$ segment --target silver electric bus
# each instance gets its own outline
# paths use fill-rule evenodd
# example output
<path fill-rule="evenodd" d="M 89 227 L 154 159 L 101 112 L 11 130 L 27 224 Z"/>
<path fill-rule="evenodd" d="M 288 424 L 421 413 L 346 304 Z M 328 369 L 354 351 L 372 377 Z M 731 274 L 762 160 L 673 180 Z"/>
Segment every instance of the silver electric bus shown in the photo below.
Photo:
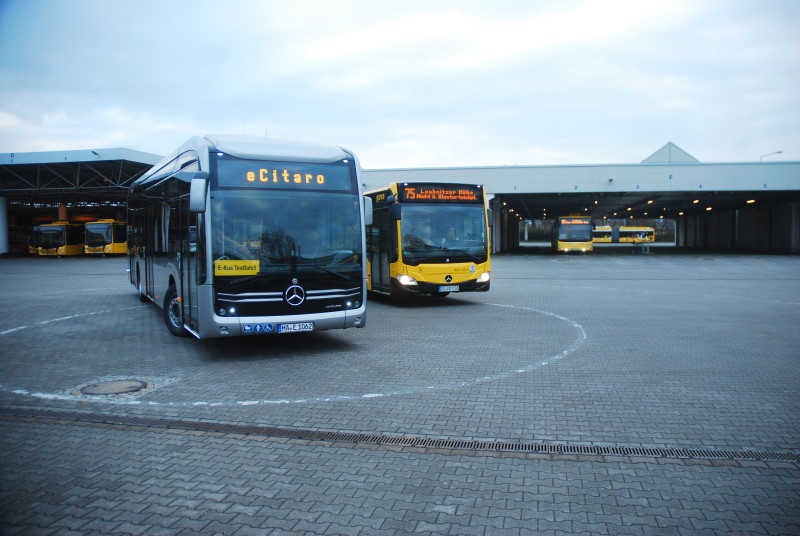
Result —
<path fill-rule="evenodd" d="M 362 196 L 359 164 L 355 155 L 341 147 L 246 136 L 209 135 L 191 138 L 132 184 L 128 200 L 129 279 L 143 301 L 151 300 L 163 310 L 165 324 L 174 335 L 204 338 L 304 332 L 365 326 L 366 273 L 364 227 L 371 218 L 371 200 Z"/>

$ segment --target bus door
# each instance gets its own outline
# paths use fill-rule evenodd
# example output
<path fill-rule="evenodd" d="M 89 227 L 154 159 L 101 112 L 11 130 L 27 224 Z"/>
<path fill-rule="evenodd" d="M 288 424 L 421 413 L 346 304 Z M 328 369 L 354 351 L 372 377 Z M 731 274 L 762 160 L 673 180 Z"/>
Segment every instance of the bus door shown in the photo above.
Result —
<path fill-rule="evenodd" d="M 372 227 L 370 229 L 371 255 L 371 282 L 373 290 L 383 291 L 387 291 L 391 290 L 390 279 L 391 246 L 392 244 L 391 235 L 394 229 L 394 222 L 390 216 L 390 212 L 387 208 L 374 211 Z"/>
<path fill-rule="evenodd" d="M 157 247 L 157 240 L 159 233 L 161 218 L 161 206 L 156 206 L 147 209 L 145 217 L 150 220 L 150 224 L 145 226 L 145 229 L 151 229 L 151 232 L 145 232 L 144 239 L 144 247 L 141 254 L 144 260 L 144 267 L 145 271 L 144 278 L 144 289 L 145 295 L 155 299 L 154 266 L 154 260 Z"/>
<path fill-rule="evenodd" d="M 182 297 L 182 313 L 184 324 L 189 326 L 195 332 L 199 331 L 198 322 L 198 287 L 199 283 L 198 264 L 198 237 L 197 214 L 188 212 L 188 204 L 182 207 L 182 217 L 186 221 L 182 227 L 189 235 L 182 237 L 180 253 L 181 257 L 180 267 L 181 275 L 181 288 L 180 293 Z"/>

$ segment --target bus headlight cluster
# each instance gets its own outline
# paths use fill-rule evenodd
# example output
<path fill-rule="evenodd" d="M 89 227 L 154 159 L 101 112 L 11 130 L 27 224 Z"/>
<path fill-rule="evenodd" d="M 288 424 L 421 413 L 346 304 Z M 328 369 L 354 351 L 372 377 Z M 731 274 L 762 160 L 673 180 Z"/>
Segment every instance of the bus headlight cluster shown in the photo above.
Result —
<path fill-rule="evenodd" d="M 490 279 L 490 272 L 484 272 L 479 276 L 478 281 L 478 282 L 483 283 L 488 282 Z"/>
<path fill-rule="evenodd" d="M 397 278 L 398 282 L 402 285 L 407 286 L 413 286 L 418 284 L 415 278 L 405 274 L 401 274 L 397 276 Z"/>
<path fill-rule="evenodd" d="M 219 308 L 217 312 L 219 316 L 235 316 L 237 312 L 235 307 L 231 307 L 229 308 Z"/>
<path fill-rule="evenodd" d="M 348 309 L 357 309 L 359 308 L 361 304 L 359 300 L 351 301 L 348 300 L 345 304 L 345 308 Z"/>

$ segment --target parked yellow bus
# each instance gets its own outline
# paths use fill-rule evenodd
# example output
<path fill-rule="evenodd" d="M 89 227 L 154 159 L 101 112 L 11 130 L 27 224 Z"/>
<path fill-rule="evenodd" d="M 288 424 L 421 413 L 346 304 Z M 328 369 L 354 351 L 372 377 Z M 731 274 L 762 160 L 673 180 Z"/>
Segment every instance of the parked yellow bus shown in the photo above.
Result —
<path fill-rule="evenodd" d="M 648 227 L 619 227 L 619 242 L 624 243 L 651 243 L 655 241 L 655 232 L 654 228 Z"/>
<path fill-rule="evenodd" d="M 112 254 L 127 254 L 127 248 L 126 225 L 124 221 L 119 221 L 112 219 L 102 219 L 85 223 L 85 254 L 101 255 Z"/>
<path fill-rule="evenodd" d="M 553 225 L 552 238 L 552 248 L 555 253 L 564 252 L 593 252 L 592 220 L 591 217 L 576 215 L 558 217 Z"/>
<path fill-rule="evenodd" d="M 71 223 L 67 221 L 56 221 L 52 223 L 38 225 L 38 254 L 45 256 L 58 255 L 56 256 L 79 255 L 84 255 L 84 224 L 80 223 Z"/>
<path fill-rule="evenodd" d="M 607 243 L 618 242 L 618 228 L 609 226 L 597 226 L 592 231 L 593 243 Z"/>
<path fill-rule="evenodd" d="M 593 229 L 592 234 L 594 243 L 651 243 L 655 241 L 655 232 L 654 228 L 648 227 L 622 227 L 598 226 Z"/>
<path fill-rule="evenodd" d="M 39 225 L 34 225 L 31 230 L 28 242 L 28 253 L 32 255 L 39 255 L 40 244 L 41 240 L 41 235 Z"/>
<path fill-rule="evenodd" d="M 426 294 L 441 297 L 453 292 L 489 291 L 490 285 L 490 270 L 489 215 L 484 188 L 480 185 L 448 183 L 412 182 L 396 183 L 365 194 L 372 199 L 373 221 L 367 229 L 368 291 L 399 297 L 414 294 Z"/>

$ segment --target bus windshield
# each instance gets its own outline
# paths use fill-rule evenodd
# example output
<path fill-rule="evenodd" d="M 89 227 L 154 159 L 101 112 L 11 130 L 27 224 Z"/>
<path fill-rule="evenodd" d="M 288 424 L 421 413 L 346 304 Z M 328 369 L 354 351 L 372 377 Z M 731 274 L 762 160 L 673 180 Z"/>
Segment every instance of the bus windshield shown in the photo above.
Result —
<path fill-rule="evenodd" d="M 111 243 L 111 225 L 107 223 L 90 223 L 85 226 L 86 234 L 86 245 L 92 247 L 97 247 L 104 246 Z"/>
<path fill-rule="evenodd" d="M 211 249 L 213 261 L 246 260 L 258 261 L 258 274 L 274 276 L 313 272 L 332 273 L 357 281 L 361 273 L 361 241 L 359 204 L 352 194 L 319 191 L 253 190 L 230 189 L 215 191 L 212 195 L 211 215 L 213 232 Z"/>
<path fill-rule="evenodd" d="M 484 207 L 479 205 L 419 204 L 404 204 L 402 211 L 402 253 L 404 263 L 412 265 L 423 263 L 452 262 L 467 262 L 482 263 L 487 261 L 487 242 Z"/>
<path fill-rule="evenodd" d="M 46 249 L 58 248 L 65 245 L 65 230 L 63 226 L 41 226 L 39 229 L 39 246 Z"/>
<path fill-rule="evenodd" d="M 575 242 L 592 241 L 592 229 L 591 224 L 563 224 L 559 227 L 558 240 L 564 241 Z"/>

